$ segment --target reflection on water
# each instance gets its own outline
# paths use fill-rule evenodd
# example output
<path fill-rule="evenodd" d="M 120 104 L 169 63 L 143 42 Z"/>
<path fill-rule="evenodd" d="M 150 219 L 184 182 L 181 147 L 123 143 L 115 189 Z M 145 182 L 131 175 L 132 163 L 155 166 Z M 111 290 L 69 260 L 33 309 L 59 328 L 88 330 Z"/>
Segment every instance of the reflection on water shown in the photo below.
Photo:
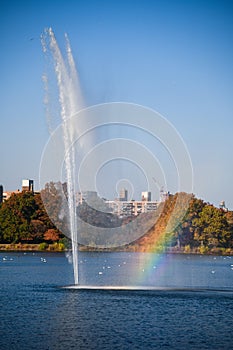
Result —
<path fill-rule="evenodd" d="M 83 284 L 100 285 L 108 285 L 155 286 L 172 288 L 172 290 L 120 290 L 67 290 L 59 287 L 73 284 L 73 275 L 72 266 L 64 254 L 34 253 L 0 253 L 1 285 L 0 293 L 1 303 L 1 313 L 0 332 L 5 335 L 0 338 L 0 349 L 83 349 L 87 350 L 92 349 L 166 349 L 232 349 L 231 329 L 233 320 L 232 306 L 233 296 L 233 258 L 216 256 L 164 255 L 129 253 L 81 253 L 79 257 L 80 261 L 80 276 Z M 196 291 L 175 290 L 175 288 L 194 288 Z M 211 291 L 199 291 L 198 288 L 211 288 Z M 216 292 L 223 289 L 228 292 Z"/>
<path fill-rule="evenodd" d="M 186 255 L 142 253 L 89 253 L 80 260 L 80 284 L 86 285 L 113 286 L 143 286 L 163 288 L 181 288 L 222 289 L 233 289 L 233 262 L 231 257 L 211 256 Z"/>

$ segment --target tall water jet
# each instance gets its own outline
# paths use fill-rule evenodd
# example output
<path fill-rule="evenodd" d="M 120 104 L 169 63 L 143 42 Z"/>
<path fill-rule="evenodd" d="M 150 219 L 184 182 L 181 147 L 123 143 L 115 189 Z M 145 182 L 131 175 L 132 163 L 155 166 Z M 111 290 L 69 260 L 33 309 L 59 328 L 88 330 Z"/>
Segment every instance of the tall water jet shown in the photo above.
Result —
<path fill-rule="evenodd" d="M 186 146 L 174 127 L 158 113 L 145 107 L 129 103 L 110 103 L 98 105 L 83 109 L 77 73 L 68 39 L 66 35 L 66 56 L 64 60 L 52 30 L 48 28 L 42 40 L 44 51 L 52 60 L 55 71 L 57 91 L 59 98 L 61 120 L 51 136 L 44 150 L 40 170 L 41 185 L 56 178 L 55 195 L 50 189 L 49 184 L 43 202 L 51 220 L 57 227 L 72 240 L 74 275 L 74 284 L 80 288 L 78 272 L 78 242 L 84 246 L 105 249 L 109 249 L 127 245 L 138 240 L 154 226 L 163 210 L 163 203 L 156 207 L 156 212 L 148 211 L 146 218 L 138 211 L 134 218 L 126 219 L 107 206 L 99 189 L 98 176 L 102 168 L 114 161 L 118 161 L 117 167 L 113 167 L 101 178 L 101 182 L 114 188 L 114 181 L 118 182 L 123 179 L 139 187 L 139 176 L 135 175 L 135 167 L 144 174 L 144 185 L 148 191 L 155 184 L 151 184 L 153 173 L 166 181 L 166 176 L 161 164 L 155 153 L 155 149 L 162 158 L 165 149 L 169 163 L 165 170 L 170 174 L 177 170 L 177 193 L 181 189 L 192 194 L 192 166 Z M 171 234 L 180 222 L 188 207 L 190 196 L 183 197 L 182 192 L 176 198 L 171 216 L 165 228 L 161 233 L 161 239 Z M 80 194 L 87 193 L 82 207 L 82 200 L 77 202 L 80 206 L 76 212 L 76 180 Z M 65 163 L 67 190 L 65 192 L 61 180 L 61 173 Z M 48 95 L 46 101 L 48 114 L 50 106 L 48 85 L 44 89 Z M 88 196 L 87 192 L 100 193 L 102 198 L 95 196 Z M 59 204 L 54 212 L 54 200 L 59 196 Z M 67 221 L 63 218 L 69 218 L 69 228 L 61 226 Z M 44 75 L 44 84 L 50 83 L 48 77 Z M 160 244 L 157 236 L 154 245 Z M 128 164 L 135 164 L 134 171 Z M 51 197 L 51 201 L 47 200 L 46 195 Z M 76 177 L 75 162 L 78 169 Z M 127 179 L 122 177 L 125 172 Z"/>
<path fill-rule="evenodd" d="M 72 126 L 72 123 L 69 123 L 69 118 L 80 111 L 83 106 L 76 67 L 73 58 L 71 49 L 67 35 L 65 35 L 66 43 L 66 50 L 67 60 L 64 59 L 58 45 L 54 34 L 51 28 L 45 30 L 45 34 L 42 38 L 43 51 L 52 55 L 57 83 L 59 97 L 60 113 L 62 124 L 65 159 L 64 159 L 66 175 L 67 190 L 68 210 L 70 235 L 72 243 L 73 269 L 74 271 L 74 284 L 77 285 L 79 281 L 78 270 L 78 251 L 77 228 L 76 202 L 75 167 L 74 136 L 75 132 Z M 48 77 L 44 76 L 44 82 L 48 85 Z M 45 92 L 48 93 L 48 89 L 46 85 Z M 49 103 L 48 99 L 45 100 Z"/>

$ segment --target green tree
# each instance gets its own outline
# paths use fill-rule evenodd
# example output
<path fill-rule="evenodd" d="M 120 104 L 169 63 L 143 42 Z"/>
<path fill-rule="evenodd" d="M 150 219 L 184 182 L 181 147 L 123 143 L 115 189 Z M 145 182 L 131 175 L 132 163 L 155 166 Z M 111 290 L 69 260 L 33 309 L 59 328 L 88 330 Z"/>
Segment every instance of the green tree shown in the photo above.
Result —
<path fill-rule="evenodd" d="M 195 226 L 194 233 L 194 237 L 197 241 L 210 248 L 215 247 L 224 247 L 224 248 L 228 247 L 231 241 L 232 233 L 231 228 L 226 218 L 225 213 L 221 210 L 211 205 L 206 205 L 202 210 L 198 218 L 193 219 L 193 223 Z"/>
<path fill-rule="evenodd" d="M 0 206 L 0 243 L 16 243 L 24 241 L 30 241 L 33 243 L 39 243 L 44 241 L 44 235 L 46 231 L 56 228 L 50 219 L 44 207 L 40 194 L 35 195 L 30 192 L 23 192 L 14 194 Z M 55 208 L 57 205 L 58 196 L 53 199 Z M 61 236 L 59 231 L 59 237 Z"/>
<path fill-rule="evenodd" d="M 1 241 L 7 243 L 15 242 L 16 243 L 30 236 L 30 223 L 35 214 L 37 207 L 33 194 L 29 192 L 23 192 L 18 194 L 14 194 L 6 201 L 2 205 L 0 209 L 0 221 Z"/>
<path fill-rule="evenodd" d="M 187 211 L 183 219 L 178 228 L 179 230 L 179 236 L 180 246 L 183 246 L 190 245 L 190 247 L 194 247 L 200 244 L 197 242 L 194 238 L 194 234 L 196 226 L 195 225 L 195 220 L 199 218 L 200 214 L 205 206 L 206 204 L 205 202 L 199 199 L 195 198 L 194 194 L 190 201 L 188 210 Z"/>

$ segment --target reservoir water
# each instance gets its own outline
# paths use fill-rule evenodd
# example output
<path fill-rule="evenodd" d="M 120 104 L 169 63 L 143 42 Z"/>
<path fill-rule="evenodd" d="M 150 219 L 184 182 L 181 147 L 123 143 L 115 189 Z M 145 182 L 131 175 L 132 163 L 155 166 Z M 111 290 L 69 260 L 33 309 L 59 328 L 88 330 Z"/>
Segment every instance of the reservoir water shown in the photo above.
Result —
<path fill-rule="evenodd" d="M 90 289 L 80 290 L 61 288 L 73 284 L 73 267 L 68 261 L 72 259 L 64 253 L 16 253 L 0 252 L 0 276 L 1 280 L 0 297 L 1 302 L 0 313 L 0 349 L 41 349 L 96 349 L 126 349 L 210 349 L 233 349 L 232 329 L 233 319 L 233 257 L 168 254 L 163 255 L 144 253 L 99 253 L 83 252 L 79 253 L 80 283 L 84 285 L 97 286 L 134 286 L 137 290 L 113 290 Z"/>

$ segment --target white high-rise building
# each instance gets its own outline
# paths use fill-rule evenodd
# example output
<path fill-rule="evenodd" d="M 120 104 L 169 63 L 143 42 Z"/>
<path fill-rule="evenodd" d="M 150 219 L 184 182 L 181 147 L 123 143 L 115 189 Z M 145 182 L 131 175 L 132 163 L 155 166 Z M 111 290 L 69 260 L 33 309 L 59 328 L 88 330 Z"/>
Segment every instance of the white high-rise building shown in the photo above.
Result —
<path fill-rule="evenodd" d="M 119 196 L 119 200 L 122 201 L 128 201 L 128 191 L 124 188 L 120 190 Z"/>
<path fill-rule="evenodd" d="M 23 180 L 22 181 L 22 191 L 25 191 L 34 192 L 34 184 L 33 180 L 25 179 Z"/>
<path fill-rule="evenodd" d="M 151 192 L 145 191 L 147 192 L 142 192 L 141 199 L 143 201 L 151 201 Z"/>

